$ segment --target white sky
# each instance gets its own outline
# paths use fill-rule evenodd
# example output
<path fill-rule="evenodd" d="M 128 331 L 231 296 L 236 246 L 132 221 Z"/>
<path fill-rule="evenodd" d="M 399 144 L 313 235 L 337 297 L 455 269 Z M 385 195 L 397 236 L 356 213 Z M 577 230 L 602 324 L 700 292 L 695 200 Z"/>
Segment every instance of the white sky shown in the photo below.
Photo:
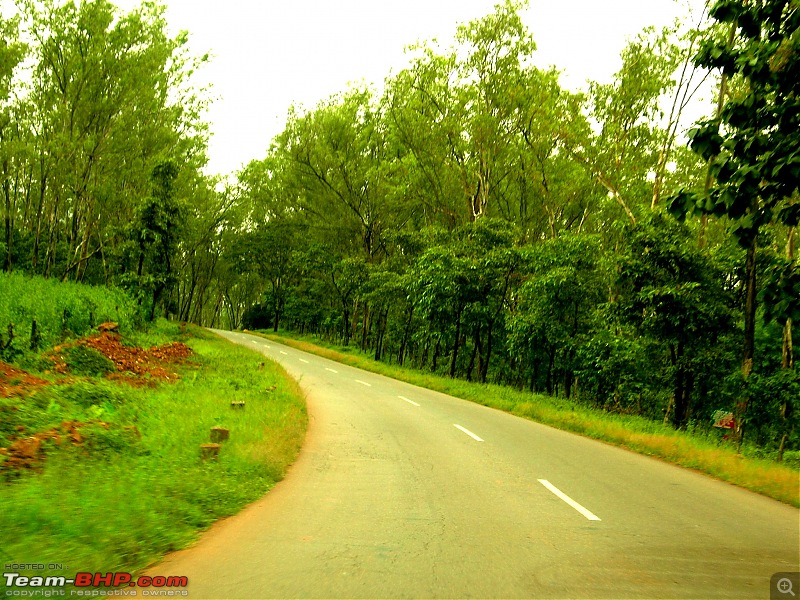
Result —
<path fill-rule="evenodd" d="M 499 0 L 164 0 L 168 7 L 167 17 L 173 31 L 189 30 L 191 53 L 201 55 L 210 51 L 213 58 L 197 82 L 212 81 L 215 100 L 207 115 L 211 130 L 209 174 L 231 174 L 251 160 L 264 158 L 272 138 L 283 130 L 288 108 L 293 102 L 311 109 L 321 100 L 346 89 L 349 82 L 382 83 L 385 78 L 408 64 L 404 46 L 435 37 L 447 47 L 458 24 L 491 13 Z M 627 40 L 648 25 L 665 25 L 687 12 L 685 0 L 530 0 L 530 8 L 523 17 L 539 48 L 533 60 L 541 67 L 555 65 L 564 72 L 561 85 L 573 89 L 581 88 L 586 80 L 609 81 L 620 65 L 619 55 Z M 125 11 L 140 3 L 136 0 L 111 0 Z M 703 0 L 687 0 L 696 6 Z"/>

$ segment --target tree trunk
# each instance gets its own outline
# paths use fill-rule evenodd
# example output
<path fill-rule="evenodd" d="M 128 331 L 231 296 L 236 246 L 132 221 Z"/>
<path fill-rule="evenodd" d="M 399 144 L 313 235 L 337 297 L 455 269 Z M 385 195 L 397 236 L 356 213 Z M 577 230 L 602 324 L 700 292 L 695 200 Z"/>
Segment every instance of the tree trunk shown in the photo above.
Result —
<path fill-rule="evenodd" d="M 674 392 L 674 399 L 673 425 L 675 429 L 680 429 L 686 425 L 686 413 L 687 409 L 686 400 L 686 375 L 683 368 L 679 366 L 676 373 Z"/>
<path fill-rule="evenodd" d="M 794 369 L 794 364 L 793 347 L 792 320 L 788 318 L 783 329 L 782 350 L 782 369 Z M 790 434 L 786 431 L 788 418 L 794 408 L 789 397 L 784 397 L 780 410 L 781 423 L 783 431 L 778 451 L 777 461 L 782 463 L 786 442 Z M 789 231 L 786 250 L 786 255 L 789 260 L 794 260 L 794 239 L 796 230 L 793 226 Z"/>
<path fill-rule="evenodd" d="M 194 269 L 192 269 L 190 288 L 185 300 L 181 306 L 179 319 L 182 321 L 188 321 L 191 313 L 191 308 L 196 287 L 196 277 L 194 273 Z"/>
<path fill-rule="evenodd" d="M 753 370 L 755 342 L 755 330 L 757 303 L 756 292 L 756 265 L 757 239 L 755 234 L 747 252 L 746 265 L 746 295 L 744 319 L 744 339 L 742 361 L 742 373 L 746 382 Z M 736 434 L 737 446 L 740 450 L 744 437 L 744 421 L 750 400 L 748 395 L 737 405 Z"/>
<path fill-rule="evenodd" d="M 406 325 L 398 354 L 398 363 L 401 367 L 404 363 L 405 355 L 408 345 L 414 309 L 413 305 L 409 308 L 408 315 Z"/>
<path fill-rule="evenodd" d="M 367 302 L 364 307 L 363 321 L 362 332 L 361 347 L 362 351 L 366 351 L 368 347 L 369 337 L 369 330 L 371 326 L 370 317 L 371 317 L 370 310 L 370 306 Z"/>
<path fill-rule="evenodd" d="M 479 332 L 475 331 L 473 335 L 473 349 L 471 354 L 469 364 L 467 368 L 466 379 L 471 382 L 475 366 L 476 356 L 478 353 L 478 342 Z"/>
<path fill-rule="evenodd" d="M 449 371 L 450 378 L 455 378 L 457 362 L 457 357 L 460 346 L 461 338 L 461 320 L 463 309 L 459 307 L 456 318 L 456 324 L 455 337 L 451 360 Z"/>
<path fill-rule="evenodd" d="M 379 310 L 378 314 L 376 344 L 375 349 L 375 360 L 378 361 L 382 359 L 385 334 L 388 327 L 388 307 L 382 314 Z"/>
<path fill-rule="evenodd" d="M 486 349 L 485 356 L 482 361 L 481 367 L 480 378 L 481 383 L 487 383 L 488 372 L 493 348 L 493 322 L 487 326 Z"/>
<path fill-rule="evenodd" d="M 40 180 L 39 200 L 36 213 L 36 222 L 34 242 L 31 254 L 31 262 L 33 271 L 35 272 L 38 265 L 40 242 L 41 244 L 42 222 L 42 217 L 44 206 L 47 177 L 44 174 Z"/>
<path fill-rule="evenodd" d="M 59 237 L 58 224 L 58 216 L 60 204 L 60 197 L 57 193 L 53 200 L 48 220 L 48 230 L 47 245 L 45 253 L 45 263 L 42 274 L 45 278 L 50 277 L 52 270 L 55 265 L 57 257 L 57 245 Z"/>
<path fill-rule="evenodd" d="M 357 339 L 356 337 L 358 324 L 360 309 L 360 303 L 357 298 L 353 304 L 353 312 L 350 327 L 350 338 Z"/>
<path fill-rule="evenodd" d="M 723 70 L 721 75 L 719 92 L 715 112 L 715 119 L 719 119 L 724 106 L 725 98 L 727 94 L 728 78 L 728 74 Z M 703 249 L 706 244 L 706 232 L 708 220 L 708 215 L 703 215 L 701 219 L 701 225 L 698 237 L 698 246 Z M 707 170 L 704 185 L 704 194 L 708 194 L 712 184 L 713 176 L 711 170 L 713 158 L 707 161 Z M 728 47 L 731 47 L 734 41 L 737 25 L 735 21 L 731 26 L 728 39 Z"/>
<path fill-rule="evenodd" d="M 276 302 L 274 311 L 273 320 L 273 332 L 277 333 L 279 329 L 280 321 L 280 317 L 281 311 L 277 302 Z"/>
<path fill-rule="evenodd" d="M 430 344 L 430 336 L 426 336 L 425 342 L 420 348 L 420 354 L 418 362 L 418 368 L 424 369 L 427 364 L 428 353 Z"/>
<path fill-rule="evenodd" d="M 746 295 L 744 337 L 743 357 L 742 364 L 742 370 L 745 377 L 749 377 L 753 369 L 753 364 L 755 344 L 755 330 L 757 303 L 756 292 L 756 263 L 757 241 L 755 237 L 748 249 L 746 263 Z"/>
<path fill-rule="evenodd" d="M 279 329 L 281 316 L 283 309 L 283 286 L 279 277 L 277 280 L 272 282 L 274 304 L 273 327 L 273 332 L 277 333 Z"/>
<path fill-rule="evenodd" d="M 350 314 L 349 309 L 345 308 L 343 310 L 342 334 L 343 338 L 343 345 L 348 347 L 350 338 L 349 336 L 350 330 Z"/>
<path fill-rule="evenodd" d="M 483 379 L 485 370 L 484 366 L 486 363 L 484 359 L 484 349 L 482 339 L 480 333 L 480 329 L 476 333 L 476 341 L 478 353 L 477 359 L 478 357 L 479 381 L 485 384 L 485 380 Z"/>
<path fill-rule="evenodd" d="M 89 244 L 92 234 L 95 208 L 95 204 L 94 200 L 89 200 L 87 204 L 84 228 L 80 243 L 80 258 L 75 273 L 75 281 L 81 282 L 84 276 L 88 261 L 90 257 L 89 248 Z M 98 233 L 99 237 L 103 233 Z"/>
<path fill-rule="evenodd" d="M 436 373 L 437 367 L 437 363 L 440 351 L 441 351 L 441 341 L 439 337 L 437 337 L 433 355 L 432 362 L 431 370 Z"/>
<path fill-rule="evenodd" d="M 787 319 L 783 332 L 782 351 L 782 369 L 792 369 L 794 365 L 792 329 L 792 319 Z M 789 230 L 786 249 L 786 254 L 788 261 L 794 261 L 794 247 L 796 228 L 793 227 Z"/>
<path fill-rule="evenodd" d="M 688 390 L 688 377 L 683 362 L 683 357 L 684 351 L 683 342 L 678 342 L 677 347 L 670 343 L 670 355 L 672 364 L 676 371 L 674 384 L 672 405 L 673 409 L 673 416 L 672 421 L 675 429 L 680 429 L 686 425 L 688 417 L 688 403 L 689 399 Z"/>
<path fill-rule="evenodd" d="M 3 263 L 3 271 L 11 272 L 13 268 L 12 263 L 13 244 L 14 214 L 16 207 L 12 204 L 11 193 L 11 186 L 9 180 L 9 162 L 7 158 L 3 164 L 4 177 L 2 186 L 5 198 L 5 230 L 6 252 Z"/>
<path fill-rule="evenodd" d="M 564 395 L 566 399 L 569 399 L 571 395 L 573 379 L 573 373 L 567 369 L 565 369 L 564 374 L 563 382 L 564 386 Z"/>

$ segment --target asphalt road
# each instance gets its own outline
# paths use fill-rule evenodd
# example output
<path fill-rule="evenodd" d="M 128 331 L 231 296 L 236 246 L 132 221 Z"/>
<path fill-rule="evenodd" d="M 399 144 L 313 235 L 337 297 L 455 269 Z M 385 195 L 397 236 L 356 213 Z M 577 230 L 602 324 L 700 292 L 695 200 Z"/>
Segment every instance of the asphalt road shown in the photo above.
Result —
<path fill-rule="evenodd" d="M 150 575 L 188 576 L 190 598 L 770 598 L 772 574 L 800 571 L 800 510 L 670 464 L 331 361 L 246 334 L 217 332 L 282 364 L 307 393 L 310 424 L 304 448 L 288 475 L 271 492 L 238 515 L 214 525 L 193 548 L 172 554 L 148 571 Z"/>

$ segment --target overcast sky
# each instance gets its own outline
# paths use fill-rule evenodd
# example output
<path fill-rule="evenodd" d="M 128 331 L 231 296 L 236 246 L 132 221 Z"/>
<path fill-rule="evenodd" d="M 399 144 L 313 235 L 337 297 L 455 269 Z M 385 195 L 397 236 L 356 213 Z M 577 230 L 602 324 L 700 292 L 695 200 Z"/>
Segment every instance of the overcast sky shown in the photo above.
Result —
<path fill-rule="evenodd" d="M 208 173 L 230 174 L 251 160 L 263 158 L 272 138 L 283 130 L 287 110 L 293 102 L 312 109 L 319 101 L 345 89 L 350 81 L 380 84 L 391 72 L 400 70 L 409 62 L 403 48 L 415 42 L 435 38 L 448 46 L 458 24 L 491 13 L 498 0 L 167 0 L 169 25 L 175 30 L 189 30 L 192 53 L 212 52 L 213 60 L 204 70 L 203 78 L 213 82 L 213 95 L 217 97 L 208 114 L 212 132 Z M 541 67 L 555 65 L 564 72 L 561 85 L 573 89 L 583 86 L 586 80 L 609 81 L 620 66 L 619 55 L 627 40 L 649 25 L 665 25 L 687 12 L 685 0 L 531 0 L 523 17 L 538 46 L 535 61 Z M 116 0 L 125 11 L 139 3 L 133 0 Z M 689 0 L 698 5 L 703 0 Z"/>

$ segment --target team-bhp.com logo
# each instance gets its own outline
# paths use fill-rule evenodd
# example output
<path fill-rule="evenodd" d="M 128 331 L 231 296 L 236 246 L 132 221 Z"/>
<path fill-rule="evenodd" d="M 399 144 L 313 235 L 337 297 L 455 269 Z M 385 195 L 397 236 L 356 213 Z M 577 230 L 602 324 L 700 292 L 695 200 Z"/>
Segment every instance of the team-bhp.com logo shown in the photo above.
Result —
<path fill-rule="evenodd" d="M 72 579 L 61 576 L 29 576 L 18 573 L 3 573 L 6 589 L 6 596 L 23 597 L 82 596 L 151 596 L 162 597 L 189 596 L 185 589 L 188 584 L 188 578 L 184 576 L 141 576 L 134 578 L 131 573 L 123 572 L 99 573 L 79 572 Z M 63 590 L 67 586 L 84 589 Z M 139 592 L 129 588 L 141 588 Z M 115 588 L 109 590 L 99 588 Z"/>

